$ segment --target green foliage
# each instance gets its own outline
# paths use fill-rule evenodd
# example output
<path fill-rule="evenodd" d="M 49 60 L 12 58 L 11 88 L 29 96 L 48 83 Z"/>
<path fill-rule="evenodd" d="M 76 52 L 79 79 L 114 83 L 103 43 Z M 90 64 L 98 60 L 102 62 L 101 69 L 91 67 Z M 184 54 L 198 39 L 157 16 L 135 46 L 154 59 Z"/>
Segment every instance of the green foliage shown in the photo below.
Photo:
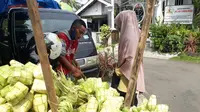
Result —
<path fill-rule="evenodd" d="M 198 29 L 196 29 L 192 28 L 187 25 L 174 24 L 168 25 L 165 24 L 161 25 L 157 25 L 153 24 L 155 25 L 151 25 L 150 29 L 152 36 L 151 40 L 153 41 L 153 49 L 160 52 L 167 53 L 182 52 L 186 52 L 195 53 L 200 51 L 200 46 L 199 48 L 200 42 L 200 33 Z"/>
<path fill-rule="evenodd" d="M 111 33 L 110 28 L 108 25 L 104 24 L 100 27 L 100 33 L 101 31 L 100 35 L 101 39 L 108 38 L 109 37 Z"/>
<path fill-rule="evenodd" d="M 110 27 L 107 25 L 105 24 L 101 26 L 100 29 L 100 37 L 102 41 L 102 45 L 107 46 L 108 46 L 108 40 L 111 34 Z"/>
<path fill-rule="evenodd" d="M 195 27 L 198 28 L 196 27 L 200 28 L 200 1 L 198 0 L 193 0 L 194 8 L 194 18 L 193 23 L 194 27 Z"/>

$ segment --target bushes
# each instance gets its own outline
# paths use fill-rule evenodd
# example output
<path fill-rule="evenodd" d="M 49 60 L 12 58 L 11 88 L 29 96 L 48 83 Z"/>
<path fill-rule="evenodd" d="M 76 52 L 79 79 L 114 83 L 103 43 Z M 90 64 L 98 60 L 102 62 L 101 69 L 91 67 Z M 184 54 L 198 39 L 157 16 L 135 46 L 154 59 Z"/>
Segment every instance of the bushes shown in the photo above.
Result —
<path fill-rule="evenodd" d="M 181 52 L 192 53 L 196 53 L 199 51 L 200 53 L 200 47 L 198 47 L 200 42 L 200 35 L 199 31 L 191 30 L 188 29 L 190 28 L 186 25 L 173 24 L 169 25 L 164 24 L 162 25 L 157 25 L 153 24 L 152 26 L 151 24 L 150 30 L 152 35 L 150 36 L 152 37 L 151 39 L 153 43 L 153 49 L 160 52 L 167 53 Z"/>
<path fill-rule="evenodd" d="M 104 25 L 100 27 L 100 37 L 102 41 L 102 43 L 101 44 L 106 47 L 108 46 L 108 40 L 111 35 L 110 27 L 108 25 L 104 24 Z"/>

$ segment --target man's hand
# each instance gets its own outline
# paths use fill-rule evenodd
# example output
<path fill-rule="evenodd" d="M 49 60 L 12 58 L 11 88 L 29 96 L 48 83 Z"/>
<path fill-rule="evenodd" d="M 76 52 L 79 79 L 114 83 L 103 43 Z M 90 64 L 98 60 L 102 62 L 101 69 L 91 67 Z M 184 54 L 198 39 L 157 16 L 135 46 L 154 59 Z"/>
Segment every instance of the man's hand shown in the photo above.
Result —
<path fill-rule="evenodd" d="M 78 63 L 74 58 L 72 62 L 75 67 L 80 70 L 80 67 Z"/>
<path fill-rule="evenodd" d="M 81 77 L 83 73 L 81 72 L 82 71 L 77 68 L 74 68 L 72 72 L 73 76 L 76 78 L 81 78 Z"/>

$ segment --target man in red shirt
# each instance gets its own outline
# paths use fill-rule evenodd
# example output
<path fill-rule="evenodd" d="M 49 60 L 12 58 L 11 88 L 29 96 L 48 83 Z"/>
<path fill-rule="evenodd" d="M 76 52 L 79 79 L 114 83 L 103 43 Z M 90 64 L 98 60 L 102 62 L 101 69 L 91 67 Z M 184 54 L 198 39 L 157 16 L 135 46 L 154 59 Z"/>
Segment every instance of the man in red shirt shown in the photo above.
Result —
<path fill-rule="evenodd" d="M 62 46 L 66 48 L 63 52 L 67 52 L 65 54 L 65 56 L 60 56 L 59 60 L 59 64 L 57 68 L 58 71 L 62 71 L 66 75 L 72 74 L 75 78 L 79 78 L 82 74 L 82 73 L 79 67 L 77 62 L 76 62 L 74 57 L 77 50 L 78 45 L 78 41 L 84 34 L 86 30 L 86 25 L 84 21 L 80 19 L 76 19 L 72 24 L 70 30 L 68 31 L 62 31 L 58 33 L 57 34 L 59 38 L 60 38 L 62 42 Z"/>

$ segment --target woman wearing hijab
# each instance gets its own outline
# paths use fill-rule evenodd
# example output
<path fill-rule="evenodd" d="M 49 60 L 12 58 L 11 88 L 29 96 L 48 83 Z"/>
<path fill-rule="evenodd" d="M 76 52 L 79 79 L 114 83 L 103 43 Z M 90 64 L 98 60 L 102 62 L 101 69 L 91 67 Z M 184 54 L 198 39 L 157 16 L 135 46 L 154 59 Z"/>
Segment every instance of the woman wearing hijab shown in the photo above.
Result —
<path fill-rule="evenodd" d="M 121 96 L 125 96 L 127 91 L 128 83 L 129 82 L 132 71 L 133 64 L 136 52 L 140 37 L 140 32 L 138 27 L 138 23 L 135 12 L 133 11 L 127 10 L 121 12 L 116 16 L 115 21 L 116 27 L 117 29 L 120 33 L 119 45 L 118 50 L 118 62 L 116 70 L 117 75 L 121 77 L 120 78 L 119 84 L 117 88 Z M 143 65 L 142 63 L 140 67 L 137 83 L 137 87 L 136 90 L 141 93 L 145 92 L 144 76 Z M 137 101 L 135 97 L 135 101 L 137 104 Z"/>

